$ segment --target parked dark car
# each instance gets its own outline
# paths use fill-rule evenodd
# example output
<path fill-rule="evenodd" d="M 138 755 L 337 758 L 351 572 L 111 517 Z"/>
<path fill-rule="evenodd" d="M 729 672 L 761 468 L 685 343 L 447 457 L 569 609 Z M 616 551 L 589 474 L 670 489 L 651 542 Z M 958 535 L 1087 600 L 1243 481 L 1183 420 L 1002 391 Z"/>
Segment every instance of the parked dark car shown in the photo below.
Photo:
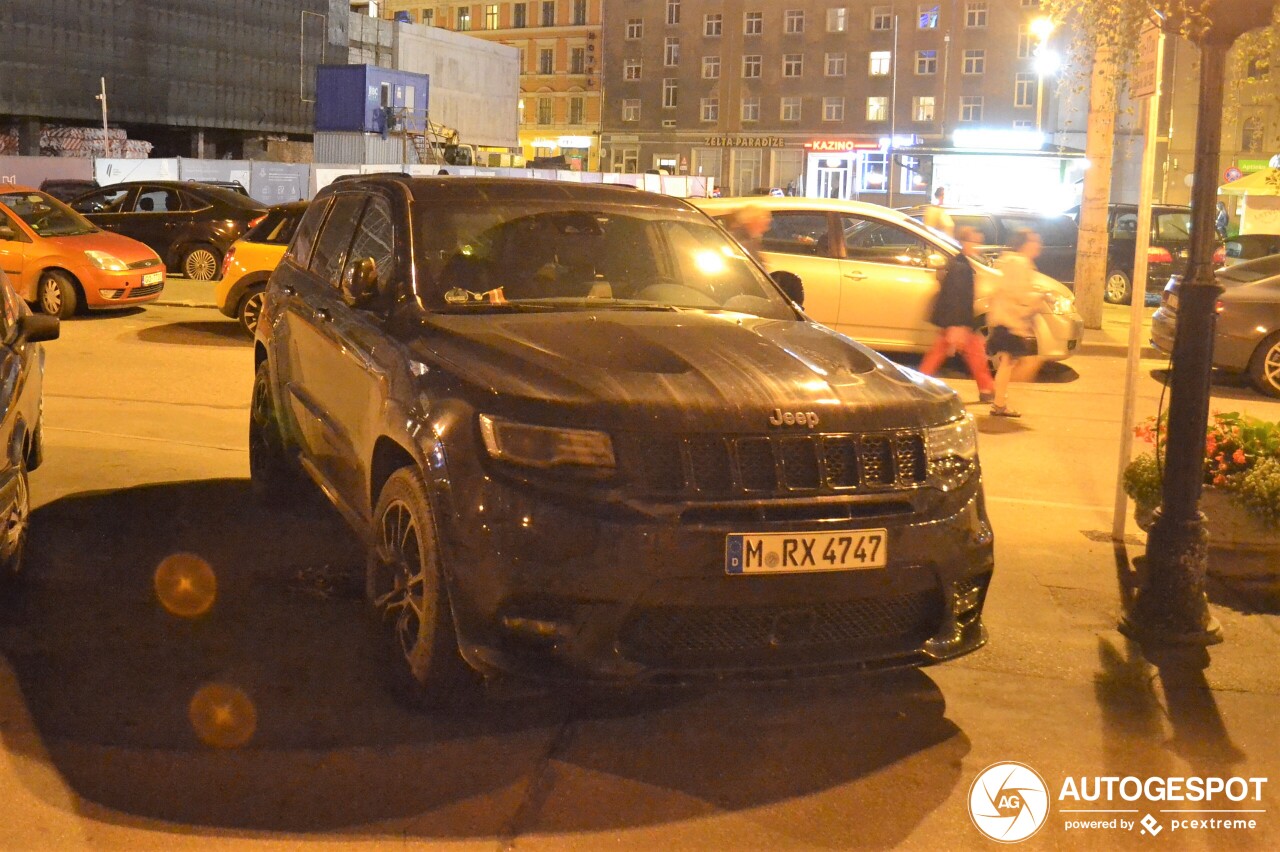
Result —
<path fill-rule="evenodd" d="M 1213 354 L 1213 366 L 1229 372 L 1247 373 L 1256 388 L 1269 396 L 1280 397 L 1280 255 L 1273 255 L 1220 269 L 1216 274 L 1217 282 L 1225 288 L 1218 301 Z M 1167 284 L 1162 296 L 1162 302 L 1152 319 L 1152 343 L 1158 349 L 1171 355 L 1176 329 L 1181 279 L 1175 276 Z"/>
<path fill-rule="evenodd" d="M 1226 265 L 1233 265 L 1276 254 L 1280 254 L 1280 235 L 1270 234 L 1242 234 L 1228 239 L 1225 245 Z"/>
<path fill-rule="evenodd" d="M 157 252 L 170 270 L 194 280 L 213 280 L 219 275 L 224 254 L 234 241 L 244 234 L 252 223 L 267 212 L 266 206 L 237 192 L 204 184 L 178 181 L 142 181 L 116 184 L 79 196 L 70 203 L 72 207 L 98 226 L 139 240 Z"/>
<path fill-rule="evenodd" d="M 83 194 L 99 187 L 98 181 L 90 179 L 46 179 L 41 182 L 39 189 L 60 201 L 67 202 Z"/>
<path fill-rule="evenodd" d="M 204 185 L 217 187 L 225 189 L 247 197 L 251 197 L 245 186 L 238 181 L 203 180 L 198 182 Z M 195 181 L 189 181 L 189 183 L 198 183 Z"/>
<path fill-rule="evenodd" d="M 986 642 L 980 614 L 994 561 L 973 425 L 955 392 L 805 318 L 748 255 L 709 219 L 681 200 L 631 189 L 545 181 L 371 176 L 326 187 L 311 204 L 270 282 L 257 329 L 249 440 L 251 476 L 259 491 L 278 494 L 301 467 L 372 545 L 366 590 L 387 631 L 394 674 L 420 701 L 449 703 L 475 685 L 475 673 L 512 672 L 552 681 L 679 682 L 702 677 L 794 677 L 856 668 L 925 665 L 967 654 Z"/>
<path fill-rule="evenodd" d="M 31 507 L 28 473 L 41 465 L 43 428 L 41 403 L 45 353 L 39 342 L 56 339 L 59 334 L 59 321 L 56 317 L 33 314 L 11 286 L 4 272 L 0 270 L 0 440 L 5 448 L 0 464 L 0 515 L 4 520 L 0 533 L 0 585 L 12 581 L 20 575 Z"/>
<path fill-rule="evenodd" d="M 1037 268 L 1046 275 L 1070 286 L 1074 280 L 1078 224 L 1071 217 L 1064 214 L 1049 214 L 1014 208 L 948 208 L 947 212 L 951 217 L 957 230 L 961 227 L 974 227 L 983 235 L 982 253 L 992 260 L 1010 247 L 1015 233 L 1023 229 L 1029 229 L 1041 236 L 1042 252 L 1036 263 Z M 914 207 L 903 211 L 917 220 L 924 222 L 925 207 Z"/>

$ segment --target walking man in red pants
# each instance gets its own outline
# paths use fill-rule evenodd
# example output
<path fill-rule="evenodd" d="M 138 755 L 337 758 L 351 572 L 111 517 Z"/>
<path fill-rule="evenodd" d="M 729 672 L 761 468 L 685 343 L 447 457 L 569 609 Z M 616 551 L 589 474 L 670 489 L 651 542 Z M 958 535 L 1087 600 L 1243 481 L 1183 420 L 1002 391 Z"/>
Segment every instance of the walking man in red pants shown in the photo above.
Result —
<path fill-rule="evenodd" d="M 957 235 L 963 247 L 963 256 L 955 258 L 945 271 L 929 321 L 940 328 L 933 346 L 920 363 L 920 371 L 932 376 L 947 357 L 957 352 L 962 354 L 978 386 L 981 402 L 994 401 L 994 383 L 988 363 L 983 339 L 976 331 L 974 311 L 975 287 L 975 272 L 968 258 L 976 258 L 983 238 L 974 228 L 961 228 Z"/>

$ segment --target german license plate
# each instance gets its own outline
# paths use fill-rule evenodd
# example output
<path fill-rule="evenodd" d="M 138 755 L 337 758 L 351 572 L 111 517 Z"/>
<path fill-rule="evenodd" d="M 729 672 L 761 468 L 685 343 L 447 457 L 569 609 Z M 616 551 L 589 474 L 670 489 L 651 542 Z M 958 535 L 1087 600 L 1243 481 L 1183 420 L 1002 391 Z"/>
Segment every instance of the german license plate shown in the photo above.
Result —
<path fill-rule="evenodd" d="M 163 272 L 157 271 L 158 272 L 149 273 L 142 275 L 142 283 L 144 286 L 157 284 L 163 282 Z"/>
<path fill-rule="evenodd" d="M 763 574 L 858 570 L 884 567 L 887 563 L 887 531 L 882 529 L 811 533 L 736 533 L 727 535 L 725 568 L 727 574 Z"/>

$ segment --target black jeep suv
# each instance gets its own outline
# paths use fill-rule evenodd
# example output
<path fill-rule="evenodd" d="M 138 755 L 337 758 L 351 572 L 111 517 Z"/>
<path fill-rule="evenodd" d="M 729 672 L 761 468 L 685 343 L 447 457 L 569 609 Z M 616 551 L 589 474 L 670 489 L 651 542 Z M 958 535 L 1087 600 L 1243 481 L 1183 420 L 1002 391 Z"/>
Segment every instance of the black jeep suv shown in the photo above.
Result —
<path fill-rule="evenodd" d="M 374 177 L 331 185 L 312 202 L 270 284 L 257 330 L 250 432 L 251 473 L 260 490 L 279 493 L 300 466 L 370 544 L 367 597 L 386 626 L 396 676 L 421 701 L 445 700 L 475 683 L 475 673 L 511 672 L 549 680 L 672 682 L 707 676 L 783 677 L 863 667 L 928 664 L 972 652 L 986 641 L 980 615 L 994 559 L 972 424 L 955 393 L 807 319 L 755 263 L 710 220 L 683 201 L 628 189 L 527 180 Z"/>

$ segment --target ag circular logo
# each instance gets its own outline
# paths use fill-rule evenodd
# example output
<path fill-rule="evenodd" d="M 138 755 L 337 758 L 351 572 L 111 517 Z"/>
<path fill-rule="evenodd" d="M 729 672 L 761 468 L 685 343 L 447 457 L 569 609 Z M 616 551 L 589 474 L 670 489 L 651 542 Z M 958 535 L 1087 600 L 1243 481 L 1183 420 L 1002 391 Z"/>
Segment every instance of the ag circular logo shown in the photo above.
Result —
<path fill-rule="evenodd" d="M 987 767 L 977 777 L 971 786 L 968 805 L 971 818 L 978 830 L 991 839 L 1003 843 L 1015 843 L 1033 836 L 1046 822 L 1049 810 L 1049 793 L 1043 778 L 1032 767 L 1016 762 L 1000 762 Z"/>

